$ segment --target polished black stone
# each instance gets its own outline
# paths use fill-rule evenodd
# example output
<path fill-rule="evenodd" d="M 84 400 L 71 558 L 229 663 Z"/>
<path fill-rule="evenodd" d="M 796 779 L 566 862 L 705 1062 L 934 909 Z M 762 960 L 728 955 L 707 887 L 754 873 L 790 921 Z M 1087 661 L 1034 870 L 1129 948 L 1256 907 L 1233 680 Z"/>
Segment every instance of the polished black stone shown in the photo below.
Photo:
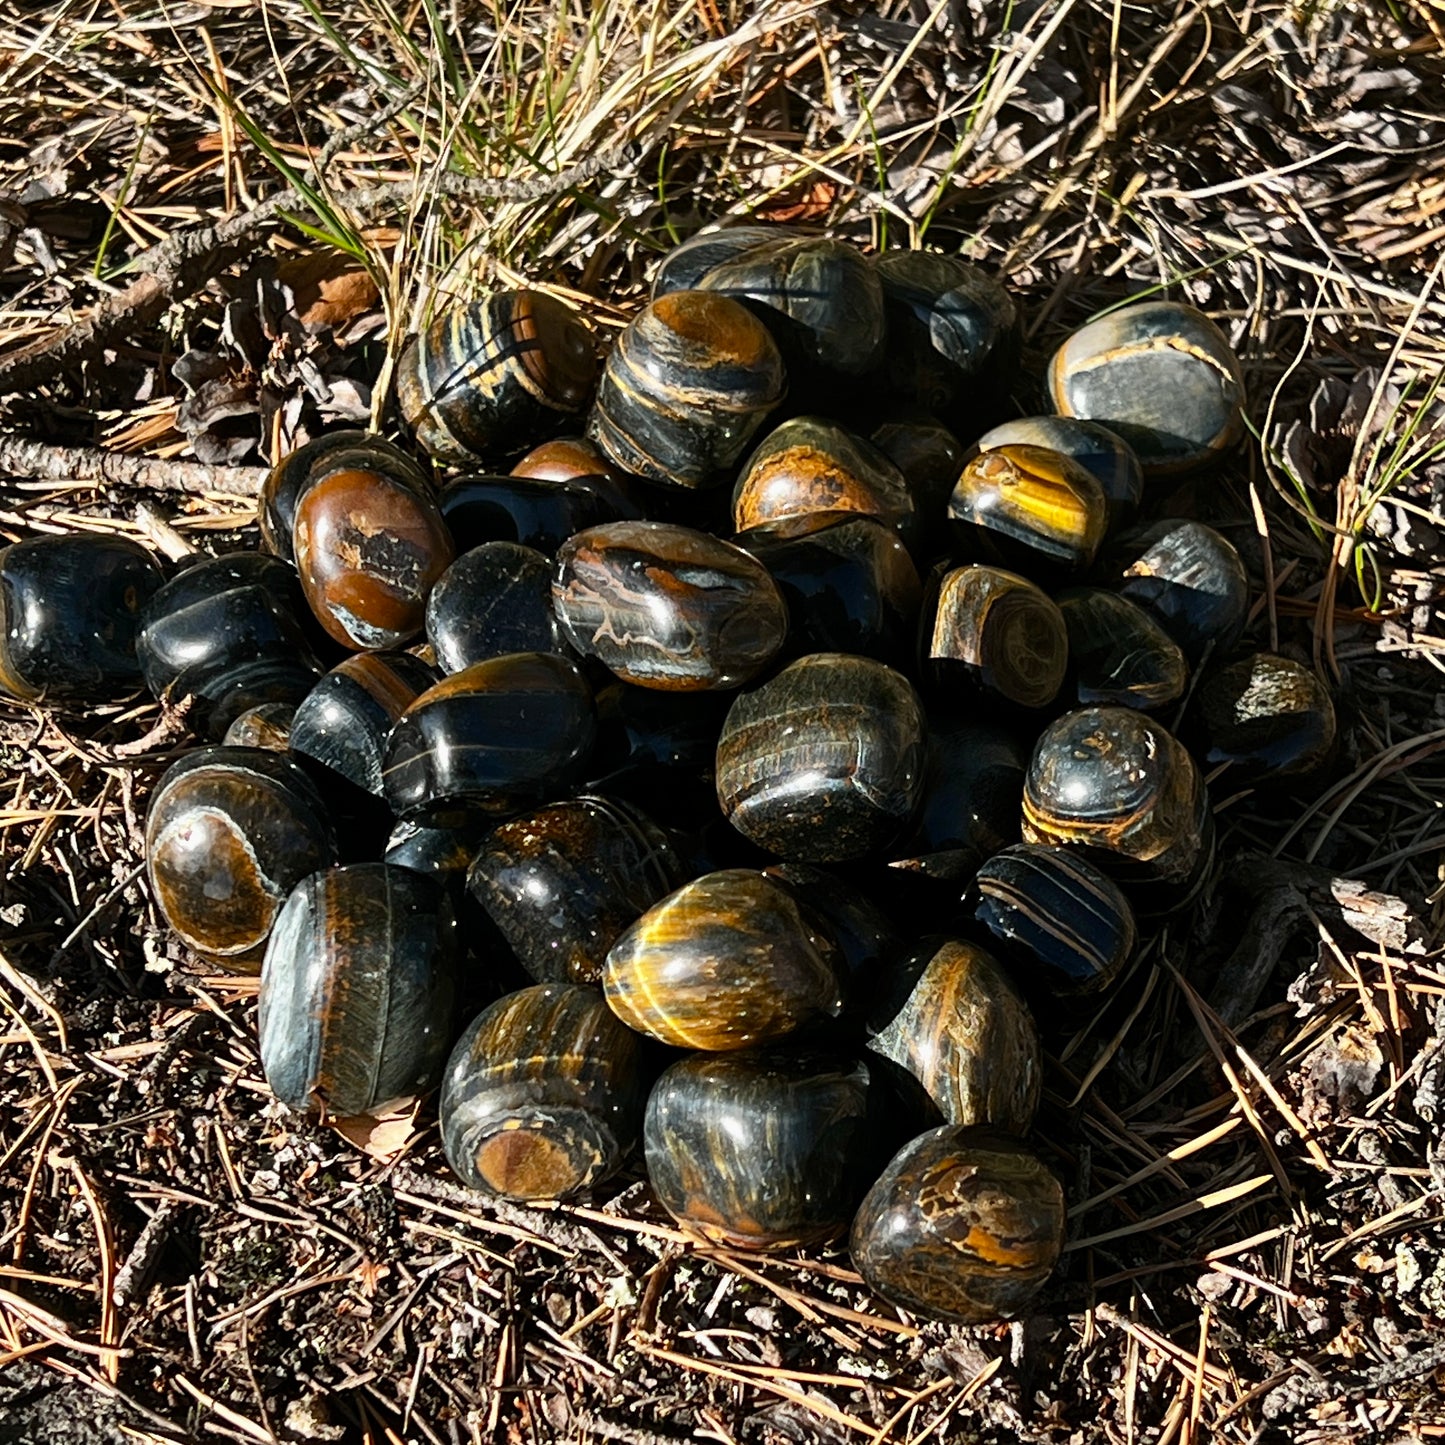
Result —
<path fill-rule="evenodd" d="M 147 550 L 129 539 L 96 534 L 38 537 L 13 544 L 0 551 L 0 691 L 21 699 L 105 701 L 139 690 L 143 680 L 136 647 L 144 607 L 164 581 L 160 568 Z"/>
<path fill-rule="evenodd" d="M 457 558 L 432 588 L 426 607 L 426 636 L 444 673 L 454 673 L 476 662 L 513 652 L 548 651 L 566 654 L 567 647 L 551 608 L 551 561 L 540 552 L 513 542 L 484 543 Z"/>
<path fill-rule="evenodd" d="M 966 898 L 974 917 L 988 930 L 1004 957 L 1014 965 L 1026 986 L 1066 997 L 1102 991 L 1117 977 L 1132 952 L 1138 934 L 1133 912 L 1122 891 L 1101 871 L 1070 849 L 1019 844 L 990 857 L 979 870 Z"/>
<path fill-rule="evenodd" d="M 383 771 L 384 794 L 397 815 L 437 821 L 470 807 L 498 813 L 508 813 L 565 791 L 579 777 L 591 748 L 596 724 L 590 689 L 576 665 L 551 653 L 519 653 L 484 661 L 446 678 L 419 696 L 393 728 Z"/>
<path fill-rule="evenodd" d="M 998 403 L 1017 365 L 1020 335 L 1018 308 L 1000 283 L 983 270 L 959 257 L 930 252 L 897 250 L 885 252 L 876 259 L 875 268 L 883 289 L 887 322 L 887 346 L 884 375 L 887 387 L 932 411 L 951 411 L 965 403 L 976 407 L 985 392 L 990 406 Z M 976 423 L 987 421 L 987 415 L 970 418 Z"/>
<path fill-rule="evenodd" d="M 1064 415 L 1101 422 L 1130 442 L 1148 476 L 1177 474 L 1204 466 L 1229 448 L 1243 434 L 1243 373 L 1225 335 L 1211 319 L 1191 306 L 1167 301 L 1148 301 L 1117 309 L 1081 327 L 1062 344 L 1050 363 L 1048 379 L 1054 409 Z"/>
<path fill-rule="evenodd" d="M 607 953 L 619 935 L 652 905 L 686 881 L 685 871 L 666 834 L 640 810 L 615 800 L 585 796 L 545 807 L 498 826 L 479 848 L 466 880 L 469 892 L 495 924 L 526 971 L 538 982 L 599 983 Z"/>
<path fill-rule="evenodd" d="M 1153 712 L 1177 702 L 1184 694 L 1190 670 L 1181 650 L 1150 613 L 1119 594 L 1098 588 L 1073 588 L 1060 593 L 1057 599 L 1068 633 L 1069 687 L 1079 704 L 1116 704 Z"/>
<path fill-rule="evenodd" d="M 1237 641 L 1248 617 L 1249 581 L 1242 559 L 1234 545 L 1210 526 L 1191 520 L 1171 518 L 1132 530 L 1110 545 L 1098 570 L 1098 579 L 1152 614 L 1183 651 L 1191 666 L 1198 667 L 1208 656 L 1219 656 Z"/>
<path fill-rule="evenodd" d="M 383 793 L 382 766 L 392 727 L 411 702 L 437 680 L 436 670 L 418 658 L 407 653 L 363 653 L 347 659 L 319 680 L 295 710 L 290 729 L 290 748 L 325 765 L 362 790 L 380 797 Z"/>
<path fill-rule="evenodd" d="M 302 619 L 310 614 L 294 569 L 281 559 L 256 553 L 234 553 L 198 561 L 173 577 L 153 595 L 143 614 L 136 652 L 148 687 L 157 698 L 195 696 L 194 723 L 218 739 L 237 715 L 256 705 L 273 702 L 298 704 L 324 670 L 313 652 Z"/>
<path fill-rule="evenodd" d="M 862 377 L 882 355 L 885 337 L 883 290 L 872 266 L 856 249 L 836 240 L 804 237 L 753 248 L 710 269 L 698 282 L 700 288 L 748 302 L 776 339 L 792 382 L 800 381 L 807 369 Z"/>
<path fill-rule="evenodd" d="M 788 232 L 776 226 L 740 225 L 696 234 L 667 252 L 659 262 L 655 271 L 650 294 L 653 299 L 671 292 L 694 290 L 707 272 L 760 246 L 788 238 Z"/>

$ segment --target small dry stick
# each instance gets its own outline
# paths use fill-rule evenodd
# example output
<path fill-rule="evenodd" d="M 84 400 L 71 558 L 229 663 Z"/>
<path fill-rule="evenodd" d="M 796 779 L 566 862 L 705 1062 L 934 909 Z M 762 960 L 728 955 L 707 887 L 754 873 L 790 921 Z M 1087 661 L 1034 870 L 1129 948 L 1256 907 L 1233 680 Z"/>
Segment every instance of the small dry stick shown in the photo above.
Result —
<path fill-rule="evenodd" d="M 109 452 L 100 449 L 55 446 L 14 436 L 0 436 L 0 473 L 43 481 L 79 481 L 192 493 L 211 493 L 249 497 L 257 495 L 268 470 L 260 467 L 222 466 Z"/>
<path fill-rule="evenodd" d="M 172 526 L 167 516 L 147 502 L 141 502 L 135 511 L 137 525 L 149 541 L 171 561 L 180 561 L 195 555 L 197 549 Z"/>
<path fill-rule="evenodd" d="M 164 1199 L 142 1229 L 126 1259 L 116 1274 L 112 1290 L 112 1300 L 117 1307 L 123 1307 L 137 1297 L 170 1234 L 170 1220 L 176 1209 L 174 1202 Z"/>

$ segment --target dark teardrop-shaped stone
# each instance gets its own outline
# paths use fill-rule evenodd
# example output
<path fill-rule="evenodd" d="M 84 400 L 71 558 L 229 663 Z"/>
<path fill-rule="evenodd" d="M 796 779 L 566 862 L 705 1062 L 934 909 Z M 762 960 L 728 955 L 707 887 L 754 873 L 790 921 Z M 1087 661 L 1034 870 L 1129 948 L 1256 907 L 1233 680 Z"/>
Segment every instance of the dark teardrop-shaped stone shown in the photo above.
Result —
<path fill-rule="evenodd" d="M 849 1245 L 853 1262 L 873 1290 L 911 1312 L 935 1319 L 973 1324 L 1023 1315 L 1047 1279 L 1061 1254 L 1065 1225 L 1065 1200 L 1060 1185 L 1037 1154 L 1017 1140 L 988 1129 L 945 1126 L 919 1136 L 902 1148 L 866 1195 L 856 1214 Z"/>
<path fill-rule="evenodd" d="M 194 723 L 219 739 L 234 718 L 251 707 L 270 702 L 298 704 L 322 673 L 300 619 L 308 610 L 294 568 L 278 558 L 254 553 L 235 553 L 199 560 L 175 575 L 153 595 L 144 612 L 136 652 L 151 694 L 177 701 L 188 694 L 197 700 L 192 715 Z"/>
<path fill-rule="evenodd" d="M 281 752 L 238 746 L 196 748 L 170 765 L 152 795 L 146 821 L 145 847 L 147 872 L 154 898 L 169 926 L 185 944 L 223 967 L 239 973 L 256 973 L 273 925 L 292 888 L 309 874 L 336 861 L 337 841 L 321 797 L 301 768 Z"/>
<path fill-rule="evenodd" d="M 1029 1129 L 1041 1095 L 1042 1063 L 1037 1033 L 1030 1011 L 998 961 L 984 949 L 961 940 L 928 939 L 888 971 L 867 1022 L 867 1049 L 894 1066 L 896 1081 L 927 1123 L 940 1117 L 954 1124 L 988 1124 L 1021 1135 Z"/>

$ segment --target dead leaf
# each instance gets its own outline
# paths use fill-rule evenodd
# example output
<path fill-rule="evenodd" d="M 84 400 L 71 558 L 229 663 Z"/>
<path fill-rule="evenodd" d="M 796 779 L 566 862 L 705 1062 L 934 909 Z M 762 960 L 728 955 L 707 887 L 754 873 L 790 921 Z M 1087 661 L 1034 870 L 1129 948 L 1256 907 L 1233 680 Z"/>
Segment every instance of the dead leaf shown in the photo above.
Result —
<path fill-rule="evenodd" d="M 330 1120 L 331 1126 L 358 1149 L 381 1162 L 388 1163 L 399 1157 L 417 1132 L 416 1120 L 422 1100 L 414 1096 L 402 1100 L 383 1113 L 354 1115 Z"/>
<path fill-rule="evenodd" d="M 828 215 L 836 201 L 838 188 L 834 182 L 816 181 L 800 193 L 795 191 L 778 199 L 755 213 L 757 219 L 770 222 L 787 223 L 813 220 Z"/>
<path fill-rule="evenodd" d="M 278 278 L 294 292 L 296 315 L 309 331 L 325 326 L 339 328 L 349 321 L 374 309 L 379 303 L 380 293 L 370 275 L 353 261 L 335 251 L 312 251 L 289 258 L 278 267 Z"/>

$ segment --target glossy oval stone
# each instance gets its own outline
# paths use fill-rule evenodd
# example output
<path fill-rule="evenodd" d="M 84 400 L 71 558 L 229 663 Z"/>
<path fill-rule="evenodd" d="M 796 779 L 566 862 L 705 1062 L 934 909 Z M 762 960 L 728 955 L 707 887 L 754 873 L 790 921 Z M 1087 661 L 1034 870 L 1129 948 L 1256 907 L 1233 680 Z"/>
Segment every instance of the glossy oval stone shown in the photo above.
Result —
<path fill-rule="evenodd" d="M 1203 682 L 1195 695 L 1192 734 L 1196 756 L 1208 770 L 1228 762 L 1228 779 L 1269 784 L 1280 778 L 1295 781 L 1311 776 L 1332 761 L 1337 732 L 1336 711 L 1329 691 L 1315 671 L 1289 658 L 1257 652 L 1226 666 Z"/>
<path fill-rule="evenodd" d="M 0 691 L 20 700 L 109 701 L 140 690 L 143 674 L 136 650 L 144 609 L 163 583 L 161 570 L 147 549 L 129 539 L 95 533 L 31 538 L 0 549 Z"/>
<path fill-rule="evenodd" d="M 592 477 L 561 479 L 519 475 L 465 474 L 447 485 L 440 494 L 439 508 L 460 554 L 490 542 L 507 542 L 531 548 L 550 557 L 573 534 L 624 516 L 609 488 L 597 485 Z"/>
<path fill-rule="evenodd" d="M 640 1133 L 645 1096 L 640 1040 L 614 1018 L 595 989 L 559 984 L 523 988 L 493 1003 L 474 1020 L 452 1051 L 442 1084 L 439 1106 L 441 1134 L 449 1164 L 466 1185 L 492 1195 L 519 1200 L 561 1199 L 603 1181 L 618 1169 Z"/>
<path fill-rule="evenodd" d="M 442 671 L 453 674 L 475 663 L 509 653 L 530 651 L 566 653 L 567 647 L 551 607 L 551 561 L 540 552 L 514 543 L 492 541 L 458 556 L 432 589 L 426 604 L 426 635 Z"/>
<path fill-rule="evenodd" d="M 418 696 L 437 681 L 435 669 L 408 653 L 367 653 L 347 658 L 319 681 L 297 707 L 290 726 L 290 749 L 318 761 L 367 793 L 383 796 L 383 766 L 390 735 L 397 720 Z"/>
<path fill-rule="evenodd" d="M 1060 609 L 1038 586 L 1018 574 L 982 564 L 973 564 L 949 570 L 940 580 L 923 636 L 925 661 L 932 681 L 946 694 L 985 695 L 1024 708 L 1043 708 L 1053 701 L 1062 686 L 1070 662 L 1070 641 Z"/>
<path fill-rule="evenodd" d="M 236 553 L 202 559 L 173 576 L 151 598 L 143 613 L 136 653 L 151 694 L 176 702 L 188 695 L 195 699 L 191 714 L 192 725 L 218 739 L 241 712 L 267 702 L 300 703 L 322 672 L 300 620 L 307 607 L 294 569 L 279 558 L 253 553 Z"/>
<path fill-rule="evenodd" d="M 1197 890 L 1212 860 L 1214 830 L 1207 792 L 1195 760 L 1166 728 L 1132 708 L 1092 707 L 1069 712 L 1046 727 L 1035 746 L 1024 790 L 1022 831 L 1025 842 L 1085 848 L 1089 858 L 1131 889 L 1136 904 L 1150 912 L 1183 904 Z"/>
<path fill-rule="evenodd" d="M 369 433 L 356 429 L 346 429 L 313 438 L 282 456 L 269 471 L 262 485 L 258 500 L 258 521 L 262 550 L 294 563 L 291 535 L 297 498 L 312 480 L 312 469 L 330 453 L 351 450 L 366 443 Z"/>
<path fill-rule="evenodd" d="M 590 689 L 575 664 L 554 654 L 520 653 L 483 661 L 447 678 L 416 697 L 393 728 L 383 770 L 384 796 L 398 815 L 434 820 L 468 807 L 495 813 L 512 811 L 563 791 L 581 774 L 594 739 L 595 717 Z"/>
<path fill-rule="evenodd" d="M 773 334 L 788 362 L 853 376 L 865 375 L 882 354 L 885 337 L 883 294 L 879 279 L 866 259 L 854 248 L 831 239 L 803 237 L 753 248 L 708 270 L 698 283 L 702 290 L 749 301 Z"/>
<path fill-rule="evenodd" d="M 535 442 L 539 436 L 556 431 L 584 412 L 596 383 L 598 364 L 591 333 L 567 306 L 538 290 L 501 290 L 465 306 L 444 311 L 403 350 L 397 366 L 397 399 L 402 412 L 423 447 L 435 458 L 462 463 Z"/>
<path fill-rule="evenodd" d="M 699 233 L 667 251 L 660 260 L 654 272 L 651 294 L 653 299 L 672 292 L 696 289 L 704 276 L 715 267 L 745 254 L 759 246 L 790 238 L 784 228 L 766 225 L 739 225 Z"/>
<path fill-rule="evenodd" d="M 468 873 L 468 891 L 496 925 L 524 969 L 539 982 L 600 983 L 608 952 L 626 928 L 685 881 L 683 866 L 665 833 L 640 810 L 616 800 L 586 796 L 552 805 L 499 825 L 482 843 Z"/>
<path fill-rule="evenodd" d="M 283 457 L 266 476 L 258 502 L 258 517 L 263 549 L 294 563 L 293 532 L 296 509 L 301 496 L 318 481 L 339 472 L 378 471 L 422 496 L 432 496 L 431 483 L 416 462 L 398 447 L 378 435 L 357 430 L 345 430 L 316 437 Z"/>
<path fill-rule="evenodd" d="M 1073 850 L 1020 843 L 993 856 L 980 867 L 968 896 L 974 918 L 988 929 L 1006 958 L 1021 971 L 1026 981 L 1065 999 L 1102 991 L 1118 976 L 1132 953 L 1138 934 L 1132 908 L 1117 885 Z"/>
<path fill-rule="evenodd" d="M 1137 455 L 1123 438 L 1100 423 L 1069 416 L 1035 416 L 1006 421 L 990 429 L 974 444 L 978 452 L 1019 444 L 1041 447 L 1067 455 L 1086 469 L 1099 482 L 1107 501 L 1110 526 L 1122 525 L 1134 516 L 1143 500 L 1144 474 Z"/>
<path fill-rule="evenodd" d="M 897 1154 L 860 1204 L 850 1235 L 850 1255 L 871 1289 L 910 1312 L 930 1318 L 972 1324 L 1024 1314 L 1052 1271 L 1061 1253 L 1066 1220 L 1063 1190 L 1041 1159 L 1021 1142 L 991 1130 L 945 1126 L 919 1136 Z"/>
<path fill-rule="evenodd" d="M 225 746 L 258 747 L 280 752 L 288 751 L 291 721 L 296 708 L 283 702 L 258 705 L 243 712 L 228 727 L 222 740 Z"/>
<path fill-rule="evenodd" d="M 1198 668 L 1209 655 L 1219 655 L 1232 647 L 1242 633 L 1249 611 L 1249 580 L 1238 550 L 1217 531 L 1201 523 L 1183 519 L 1167 519 L 1125 534 L 1110 548 L 1100 578 L 1153 616 L 1182 649 L 1191 666 Z"/>
<path fill-rule="evenodd" d="M 784 362 L 767 330 L 743 305 L 724 296 L 701 291 L 678 291 L 653 300 L 622 332 L 607 360 L 587 433 L 616 467 L 663 485 L 697 488 L 722 483 L 764 420 L 785 394 Z"/>
<path fill-rule="evenodd" d="M 867 1016 L 867 1049 L 890 1064 L 903 1094 L 929 1123 L 940 1117 L 953 1124 L 988 1124 L 1022 1135 L 1031 1125 L 1041 1092 L 1042 1064 L 1036 1029 L 1028 1008 L 999 963 L 982 947 L 956 940 L 927 940 L 885 976 L 877 1003 Z"/>
<path fill-rule="evenodd" d="M 885 368 L 888 387 L 934 412 L 954 408 L 986 384 L 1001 392 L 1017 366 L 1021 323 L 1016 305 L 1002 285 L 980 268 L 960 257 L 922 251 L 895 250 L 878 255 L 874 264 L 883 289 L 888 337 Z"/>
<path fill-rule="evenodd" d="M 909 661 L 922 595 L 922 585 L 909 552 L 893 531 L 871 517 L 846 512 L 815 514 L 738 533 L 736 543 L 762 562 L 778 585 L 790 619 L 785 651 L 794 656 L 818 651 L 856 653 L 899 667 Z"/>
<path fill-rule="evenodd" d="M 1147 711 L 1161 708 L 1184 697 L 1190 670 L 1181 650 L 1152 617 L 1123 596 L 1097 588 L 1074 588 L 1060 593 L 1057 602 L 1068 630 L 1068 654 L 1071 689 L 1079 703 L 1128 706 Z"/>
<path fill-rule="evenodd" d="M 1130 305 L 1083 326 L 1066 340 L 1050 362 L 1049 383 L 1053 404 L 1061 415 L 1102 422 L 1132 445 L 1147 475 L 1166 475 L 1193 470 L 1227 450 L 1242 434 L 1244 385 L 1239 364 L 1224 334 L 1213 321 L 1193 307 L 1165 300 Z"/>
<path fill-rule="evenodd" d="M 593 528 L 572 538 L 559 552 L 552 587 L 553 606 L 566 639 L 579 653 L 596 658 L 623 680 L 642 687 L 688 691 L 739 686 L 760 671 L 781 649 L 787 632 L 787 611 L 776 585 L 763 566 L 742 549 L 690 528 L 651 522 L 619 522 Z"/>
<path fill-rule="evenodd" d="M 660 1202 L 680 1224 L 724 1246 L 771 1249 L 825 1240 L 843 1232 L 876 1164 L 877 1112 L 870 1099 L 870 1078 L 865 1064 L 817 1054 L 780 1050 L 689 1057 L 666 1069 L 653 1088 L 645 1115 L 644 1148 L 649 1178 Z"/>
<path fill-rule="evenodd" d="M 711 1051 L 728 1051 L 781 1038 L 805 1025 L 839 1017 L 846 1003 L 836 946 L 803 911 L 789 886 L 752 870 L 728 868 L 692 881 L 657 903 L 622 934 L 608 954 L 602 981 L 608 1004 L 626 1025 L 672 1046 Z"/>
<path fill-rule="evenodd" d="M 907 538 L 914 518 L 914 502 L 900 471 L 871 444 L 824 418 L 804 415 L 785 422 L 764 439 L 749 458 L 734 488 L 732 503 L 733 526 L 739 531 L 820 513 L 853 512 L 875 517 Z"/>
<path fill-rule="evenodd" d="M 457 938 L 450 904 L 438 883 L 416 872 L 379 863 L 363 863 L 313 873 L 294 889 L 276 922 L 262 969 L 258 1016 L 261 1062 L 275 1097 L 295 1109 L 336 1117 L 376 1111 L 396 1099 L 424 1091 L 437 1080 L 453 1039 L 457 970 Z"/>
<path fill-rule="evenodd" d="M 427 593 L 454 559 L 451 536 L 431 498 L 376 470 L 335 471 L 309 487 L 298 499 L 293 528 L 293 546 L 302 586 L 314 614 L 331 637 L 348 648 L 373 650 L 400 646 L 422 630 Z"/>
<path fill-rule="evenodd" d="M 1035 446 L 1010 445 L 983 452 L 966 464 L 949 501 L 949 515 L 969 529 L 969 536 L 1004 562 L 1025 568 L 1050 567 L 1058 571 L 1075 572 L 1090 566 L 1102 542 L 1107 528 L 1107 504 L 1100 484 L 1078 463 L 1059 452 Z"/>
<path fill-rule="evenodd" d="M 750 841 L 786 859 L 813 862 L 846 861 L 883 849 L 908 828 L 922 792 L 925 761 L 925 730 L 922 709 L 914 689 L 903 675 L 868 658 L 821 652 L 792 663 L 764 685 L 739 695 L 730 709 L 717 743 L 716 782 L 719 804 L 730 823 Z"/>
<path fill-rule="evenodd" d="M 891 852 L 891 868 L 941 883 L 964 883 L 986 858 L 1019 840 L 1019 819 L 1024 780 L 1029 758 L 1028 748 L 1015 731 L 987 722 L 974 722 L 937 714 L 929 716 L 928 764 L 921 803 L 913 829 Z"/>
<path fill-rule="evenodd" d="M 304 877 L 336 860 L 336 839 L 319 794 L 299 766 L 278 752 L 246 747 L 207 747 L 185 754 L 163 774 L 150 801 L 145 830 L 146 869 L 153 896 L 168 925 L 183 943 L 203 956 L 237 972 L 256 972 L 276 918 L 292 889 Z"/>

